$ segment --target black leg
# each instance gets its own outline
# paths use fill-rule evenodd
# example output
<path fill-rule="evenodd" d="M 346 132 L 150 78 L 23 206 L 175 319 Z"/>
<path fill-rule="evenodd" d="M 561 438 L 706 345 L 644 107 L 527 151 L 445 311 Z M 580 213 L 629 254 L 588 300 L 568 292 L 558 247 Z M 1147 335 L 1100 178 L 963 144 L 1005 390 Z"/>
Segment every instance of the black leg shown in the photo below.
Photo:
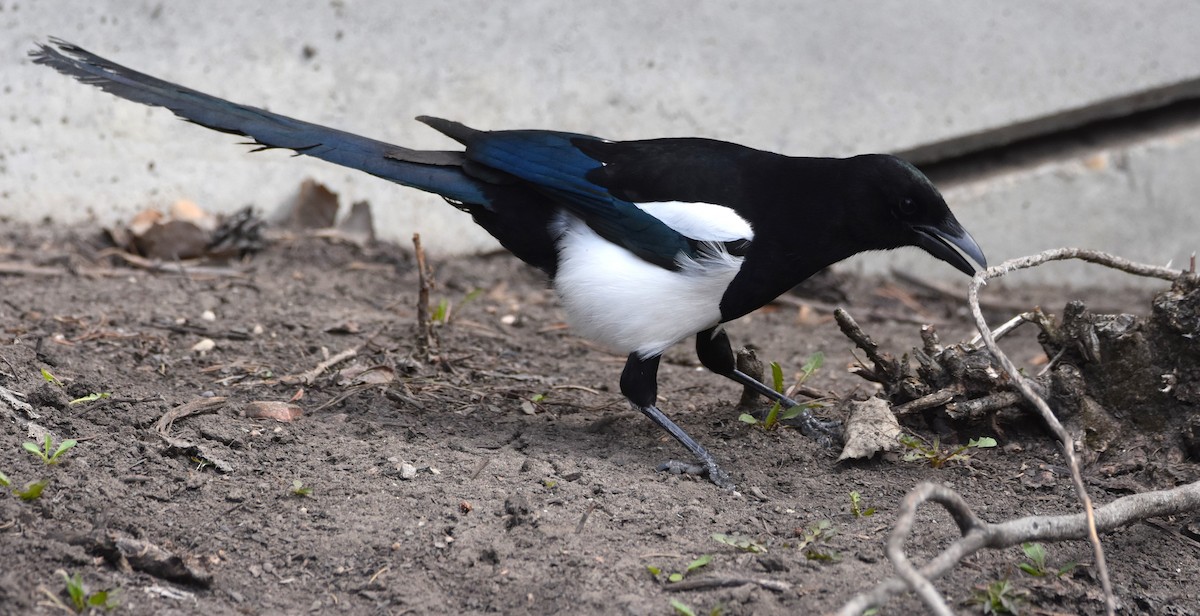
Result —
<path fill-rule="evenodd" d="M 655 356 L 643 359 L 638 354 L 634 353 L 629 356 L 620 380 L 621 391 L 630 401 L 633 406 L 667 432 L 692 453 L 701 464 L 700 470 L 706 473 L 711 481 L 720 487 L 733 487 L 730 477 L 719 467 L 711 454 L 655 406 L 657 391 L 657 373 L 661 356 Z M 691 466 L 682 467 L 674 463 L 666 463 L 659 470 L 686 468 L 691 471 Z"/>
<path fill-rule="evenodd" d="M 697 356 L 702 364 L 714 373 L 724 376 L 752 389 L 787 408 L 799 406 L 797 402 L 746 374 L 736 368 L 736 359 L 725 331 L 719 327 L 703 331 L 697 334 L 696 341 Z M 818 419 L 806 408 L 802 413 L 787 423 L 798 427 L 804 435 L 814 439 L 823 446 L 829 447 L 841 440 L 839 422 Z"/>

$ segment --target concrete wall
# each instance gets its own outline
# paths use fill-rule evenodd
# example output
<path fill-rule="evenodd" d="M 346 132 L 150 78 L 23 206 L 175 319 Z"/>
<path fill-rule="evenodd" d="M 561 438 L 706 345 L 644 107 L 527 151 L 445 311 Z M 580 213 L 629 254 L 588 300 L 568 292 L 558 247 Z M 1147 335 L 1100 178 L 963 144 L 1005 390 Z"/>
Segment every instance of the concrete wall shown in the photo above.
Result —
<path fill-rule="evenodd" d="M 350 170 L 277 152 L 248 155 L 234 138 L 180 123 L 170 113 L 124 102 L 30 63 L 25 55 L 35 42 L 54 34 L 142 71 L 240 102 L 414 147 L 448 147 L 448 142 L 409 118 L 421 114 L 441 115 L 482 128 L 544 127 L 624 138 L 694 135 L 720 138 L 797 155 L 835 155 L 902 149 L 1200 75 L 1200 2 L 1083 3 L 926 1 L 922 2 L 652 2 L 620 0 L 587 4 L 545 0 L 506 3 L 488 0 L 377 2 L 341 0 L 171 2 L 116 0 L 0 0 L 0 217 L 113 222 L 145 207 L 189 198 L 210 209 L 227 211 L 251 203 L 270 210 L 308 176 L 317 178 L 350 200 L 369 199 L 385 236 L 403 239 L 418 230 L 435 253 L 466 252 L 495 246 L 462 215 L 435 199 Z M 993 261 L 1056 245 L 1084 244 L 1158 262 L 1187 258 L 1200 226 L 1191 198 L 1200 192 L 1200 140 L 1193 133 L 1168 142 L 1108 154 L 1102 167 L 1067 161 L 994 182 L 954 189 L 946 194 Z M 913 254 L 855 261 L 870 270 L 909 262 L 937 277 L 955 274 Z"/>

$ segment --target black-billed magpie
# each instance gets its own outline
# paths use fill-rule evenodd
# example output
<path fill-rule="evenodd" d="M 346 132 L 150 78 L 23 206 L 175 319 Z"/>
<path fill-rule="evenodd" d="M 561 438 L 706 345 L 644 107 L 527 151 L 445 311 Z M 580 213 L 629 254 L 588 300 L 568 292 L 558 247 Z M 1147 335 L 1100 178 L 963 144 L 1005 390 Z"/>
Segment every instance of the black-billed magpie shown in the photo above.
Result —
<path fill-rule="evenodd" d="M 657 372 L 662 352 L 694 334 L 698 357 L 705 367 L 791 407 L 796 403 L 738 370 L 723 324 L 755 310 L 823 268 L 860 252 L 915 245 L 971 276 L 976 271 L 967 257 L 986 267 L 981 248 L 953 216 L 939 192 L 917 168 L 894 156 L 870 154 L 841 159 L 791 157 L 715 140 L 688 137 L 616 142 L 581 134 L 541 130 L 480 131 L 452 121 L 424 116 L 418 119 L 463 145 L 463 151 L 420 151 L 400 147 L 231 102 L 133 71 L 64 41 L 53 39 L 29 53 L 35 61 L 130 101 L 167 108 L 181 118 L 206 127 L 251 138 L 260 149 L 289 149 L 438 195 L 468 214 L 514 255 L 549 275 L 575 332 L 629 355 L 619 385 L 631 404 L 682 443 L 701 463 L 696 469 L 719 485 L 732 485 L 711 454 L 656 407 Z M 828 444 L 834 437 L 832 425 L 805 414 L 800 425 L 804 433 Z"/>

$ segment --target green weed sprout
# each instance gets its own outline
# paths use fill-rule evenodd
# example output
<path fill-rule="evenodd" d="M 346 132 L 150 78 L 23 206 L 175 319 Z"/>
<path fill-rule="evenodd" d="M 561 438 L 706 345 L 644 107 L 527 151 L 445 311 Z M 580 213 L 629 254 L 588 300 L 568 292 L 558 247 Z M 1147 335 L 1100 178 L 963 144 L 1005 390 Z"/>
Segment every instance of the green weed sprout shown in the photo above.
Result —
<path fill-rule="evenodd" d="M 1077 562 L 1071 561 L 1056 569 L 1048 568 L 1046 563 L 1047 553 L 1044 545 L 1040 543 L 1023 543 L 1020 547 L 1029 561 L 1018 564 L 1018 568 L 1030 575 L 1036 577 L 1043 577 L 1051 575 L 1060 577 L 1070 572 L 1078 566 Z"/>
<path fill-rule="evenodd" d="M 38 499 L 42 495 L 44 488 L 48 485 L 49 480 L 43 479 L 26 484 L 21 490 L 14 490 L 14 494 L 18 496 L 22 500 L 28 502 Z"/>
<path fill-rule="evenodd" d="M 304 486 L 301 480 L 295 479 L 292 484 L 290 491 L 292 495 L 300 497 L 307 497 L 312 495 L 313 489 L 308 486 Z"/>
<path fill-rule="evenodd" d="M 430 318 L 432 322 L 441 325 L 445 325 L 449 323 L 452 317 L 451 311 L 452 307 L 451 302 L 447 299 L 441 299 L 434 310 Z M 463 300 L 459 303 L 458 308 L 460 310 L 468 304 L 476 299 L 483 293 L 483 289 L 477 288 L 471 291 L 464 296 Z"/>
<path fill-rule="evenodd" d="M 985 587 L 978 588 L 971 601 L 981 607 L 984 615 L 1019 614 L 1019 605 L 1022 599 L 1019 592 L 1012 586 L 1008 580 L 998 580 Z"/>
<path fill-rule="evenodd" d="M 85 403 L 91 402 L 102 399 L 110 398 L 112 394 L 109 392 L 97 392 L 75 399 L 69 401 L 68 404 L 72 406 Z"/>
<path fill-rule="evenodd" d="M 831 520 L 821 520 L 801 532 L 798 528 L 796 533 L 801 534 L 801 541 L 797 546 L 804 554 L 807 559 L 830 562 L 838 560 L 838 555 L 832 551 L 825 551 L 817 549 L 818 545 L 831 539 L 836 533 L 833 528 Z"/>
<path fill-rule="evenodd" d="M 77 441 L 73 439 L 68 439 L 61 442 L 56 449 L 52 451 L 52 439 L 51 435 L 47 433 L 44 437 L 43 447 L 41 449 L 36 443 L 30 442 L 23 443 L 23 448 L 39 458 L 47 465 L 53 465 L 58 463 L 61 456 L 67 451 L 76 446 Z"/>
<path fill-rule="evenodd" d="M 77 572 L 70 577 L 64 572 L 60 572 L 64 578 L 68 595 L 70 599 L 69 607 L 77 613 L 81 613 L 90 608 L 98 608 L 107 611 L 114 609 L 118 604 L 117 595 L 119 591 L 115 589 L 102 590 L 89 593 L 83 583 L 81 575 Z"/>
<path fill-rule="evenodd" d="M 671 606 L 679 616 L 696 616 L 695 611 L 690 607 L 677 599 L 671 599 L 670 604 Z"/>
<path fill-rule="evenodd" d="M 677 599 L 670 599 L 670 605 L 678 616 L 697 616 L 695 611 L 688 605 Z M 722 607 L 719 603 L 717 606 L 712 608 L 707 615 L 711 616 L 720 616 L 724 612 Z"/>
<path fill-rule="evenodd" d="M 689 563 L 684 571 L 670 573 L 667 578 L 668 582 L 674 583 L 682 581 L 687 575 L 709 564 L 712 559 L 712 555 L 702 555 Z M 652 565 L 647 565 L 647 569 L 653 577 L 657 578 L 663 572 L 662 568 Z"/>
<path fill-rule="evenodd" d="M 62 387 L 61 381 L 51 373 L 44 369 L 40 370 L 41 375 L 45 381 L 52 384 L 57 386 Z"/>
<path fill-rule="evenodd" d="M 970 449 L 979 449 L 997 447 L 997 441 L 990 437 L 981 437 L 977 439 L 970 439 L 967 444 L 945 450 L 941 450 L 940 441 L 936 436 L 932 444 L 928 444 L 913 435 L 901 435 L 898 440 L 908 450 L 904 457 L 905 461 L 927 460 L 932 468 L 940 468 L 951 461 L 964 462 L 970 459 L 970 455 L 964 452 Z"/>
<path fill-rule="evenodd" d="M 849 494 L 851 502 L 851 512 L 856 518 L 873 516 L 876 511 L 875 507 L 865 508 L 867 509 L 862 508 L 860 492 L 853 491 Z"/>
<path fill-rule="evenodd" d="M 778 427 L 778 422 L 795 418 L 808 409 L 820 405 L 813 403 L 796 405 L 785 410 L 777 400 L 772 405 L 765 419 L 760 421 L 752 415 L 746 413 L 739 415 L 739 421 L 752 425 L 759 425 L 766 430 L 772 430 Z M 824 354 L 816 351 L 806 362 L 802 367 L 797 384 L 802 384 L 824 364 Z M 770 366 L 773 380 L 773 388 L 780 394 L 784 393 L 784 380 L 781 366 L 776 362 L 771 362 Z"/>
<path fill-rule="evenodd" d="M 715 533 L 710 536 L 716 541 L 735 548 L 739 550 L 751 553 L 767 553 L 766 547 L 755 541 L 747 538 L 732 536 L 722 533 Z"/>
<path fill-rule="evenodd" d="M 10 480 L 3 472 L 0 472 L 0 487 L 8 487 L 12 484 Z"/>

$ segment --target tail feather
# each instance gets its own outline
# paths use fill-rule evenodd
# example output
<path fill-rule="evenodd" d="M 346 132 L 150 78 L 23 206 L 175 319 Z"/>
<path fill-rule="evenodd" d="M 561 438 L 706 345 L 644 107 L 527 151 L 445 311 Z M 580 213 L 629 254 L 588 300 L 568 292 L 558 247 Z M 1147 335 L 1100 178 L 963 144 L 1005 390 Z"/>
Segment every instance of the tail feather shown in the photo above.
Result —
<path fill-rule="evenodd" d="M 185 120 L 217 131 L 249 137 L 261 149 L 285 149 L 363 171 L 394 182 L 437 194 L 452 200 L 466 203 L 487 204 L 483 183 L 463 172 L 464 157 L 462 152 L 423 151 L 404 148 L 334 129 L 298 120 L 258 108 L 238 104 L 141 73 L 110 61 L 63 40 L 51 38 L 50 45 L 40 44 L 30 54 L 36 64 L 44 65 L 127 100 L 166 108 Z"/>

